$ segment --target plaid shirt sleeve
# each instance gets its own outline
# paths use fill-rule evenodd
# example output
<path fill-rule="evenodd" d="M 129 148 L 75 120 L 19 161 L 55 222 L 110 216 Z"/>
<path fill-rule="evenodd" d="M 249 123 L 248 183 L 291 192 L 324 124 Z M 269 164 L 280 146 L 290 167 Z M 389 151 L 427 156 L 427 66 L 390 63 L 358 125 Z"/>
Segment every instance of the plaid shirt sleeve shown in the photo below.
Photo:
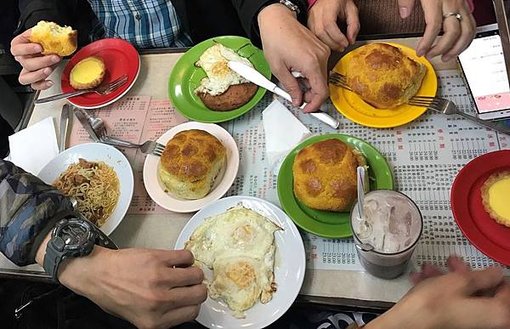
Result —
<path fill-rule="evenodd" d="M 71 201 L 53 187 L 46 184 L 36 177 L 7 161 L 0 160 L 0 251 L 16 265 L 23 266 L 35 263 L 35 255 L 41 242 L 57 221 L 73 211 L 73 207 Z"/>

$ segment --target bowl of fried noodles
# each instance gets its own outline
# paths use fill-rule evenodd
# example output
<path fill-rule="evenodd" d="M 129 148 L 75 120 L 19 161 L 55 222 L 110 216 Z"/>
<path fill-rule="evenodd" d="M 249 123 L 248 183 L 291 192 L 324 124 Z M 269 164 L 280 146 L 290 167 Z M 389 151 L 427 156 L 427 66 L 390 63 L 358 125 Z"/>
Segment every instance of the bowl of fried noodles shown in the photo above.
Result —
<path fill-rule="evenodd" d="M 75 209 L 96 225 L 106 234 L 110 234 L 122 220 L 128 209 L 133 195 L 134 181 L 132 169 L 126 157 L 119 151 L 113 147 L 98 143 L 78 144 L 66 150 L 50 161 L 39 173 L 39 177 L 45 182 L 52 185 L 64 194 L 72 198 L 76 201 Z"/>

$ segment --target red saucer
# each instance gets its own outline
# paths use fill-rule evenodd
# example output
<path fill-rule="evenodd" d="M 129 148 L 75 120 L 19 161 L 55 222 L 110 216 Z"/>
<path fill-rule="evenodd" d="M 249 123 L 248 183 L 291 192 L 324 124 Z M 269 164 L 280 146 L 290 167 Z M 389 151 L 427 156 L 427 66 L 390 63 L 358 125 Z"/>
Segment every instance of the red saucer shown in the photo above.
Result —
<path fill-rule="evenodd" d="M 510 150 L 502 150 L 485 154 L 474 159 L 467 164 L 458 174 L 453 183 L 450 196 L 452 209 L 454 217 L 459 227 L 463 233 L 474 246 L 486 255 L 503 264 L 510 265 L 510 228 L 504 226 L 493 220 L 485 210 L 482 203 L 481 192 L 481 187 L 488 177 L 495 172 L 504 171 L 510 171 Z"/>
<path fill-rule="evenodd" d="M 111 93 L 105 96 L 94 93 L 90 93 L 75 97 L 69 98 L 70 102 L 77 107 L 90 109 L 102 107 L 111 104 L 128 92 L 136 80 L 140 69 L 140 56 L 134 47 L 128 42 L 124 40 L 116 38 L 109 38 L 96 41 L 80 49 L 68 62 L 63 71 L 61 79 L 61 88 L 63 92 L 68 92 L 76 90 L 70 86 L 69 79 L 69 74 L 74 65 L 84 58 L 95 55 L 101 57 L 105 63 L 106 73 L 103 83 L 107 83 L 116 79 L 126 73 L 129 79 L 124 85 Z"/>

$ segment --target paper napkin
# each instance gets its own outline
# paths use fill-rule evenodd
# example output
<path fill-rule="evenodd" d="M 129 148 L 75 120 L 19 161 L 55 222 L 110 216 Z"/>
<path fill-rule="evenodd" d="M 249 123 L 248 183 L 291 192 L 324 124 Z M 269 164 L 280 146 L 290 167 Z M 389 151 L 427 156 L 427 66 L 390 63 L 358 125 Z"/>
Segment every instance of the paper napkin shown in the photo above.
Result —
<path fill-rule="evenodd" d="M 301 141 L 311 135 L 311 133 L 285 106 L 276 99 L 263 111 L 263 125 L 265 133 L 267 158 L 269 163 L 269 167 L 274 174 L 278 174 L 281 163 L 290 150 L 291 150 Z"/>
<path fill-rule="evenodd" d="M 10 159 L 14 164 L 35 175 L 52 159 L 59 153 L 58 148 L 55 125 L 52 117 L 48 117 L 29 127 L 19 131 L 9 137 L 10 155 Z"/>

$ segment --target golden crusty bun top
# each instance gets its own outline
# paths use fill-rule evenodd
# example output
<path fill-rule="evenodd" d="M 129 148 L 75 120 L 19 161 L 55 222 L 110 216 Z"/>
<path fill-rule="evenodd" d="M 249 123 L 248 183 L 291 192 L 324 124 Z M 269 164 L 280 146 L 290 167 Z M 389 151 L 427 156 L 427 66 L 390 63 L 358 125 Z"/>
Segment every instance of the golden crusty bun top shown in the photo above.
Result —
<path fill-rule="evenodd" d="M 77 31 L 68 26 L 63 27 L 53 22 L 48 22 L 43 20 L 38 22 L 38 24 L 32 28 L 30 37 L 29 38 L 31 42 L 38 43 L 43 47 L 42 55 L 52 54 L 56 54 L 60 56 L 70 56 L 77 48 Z"/>
<path fill-rule="evenodd" d="M 296 156 L 293 165 L 294 191 L 296 197 L 308 207 L 315 209 L 334 211 L 345 211 L 349 210 L 356 197 L 357 184 L 356 171 L 357 166 L 366 164 L 364 157 L 359 153 L 340 140 L 332 138 L 314 143 L 300 150 Z"/>
<path fill-rule="evenodd" d="M 225 156 L 226 150 L 224 146 L 216 137 L 205 131 L 196 129 L 178 132 L 167 144 L 161 156 L 161 165 L 168 173 L 176 176 L 177 178 L 191 182 L 198 181 L 204 178 L 211 168 L 212 164 L 216 160 Z"/>
<path fill-rule="evenodd" d="M 353 50 L 350 60 L 346 64 L 346 76 L 349 87 L 360 96 L 363 100 L 377 108 L 392 108 L 408 102 L 410 98 L 416 95 L 421 86 L 426 70 L 424 65 L 411 59 L 398 48 L 388 44 L 382 43 L 372 43 Z"/>

